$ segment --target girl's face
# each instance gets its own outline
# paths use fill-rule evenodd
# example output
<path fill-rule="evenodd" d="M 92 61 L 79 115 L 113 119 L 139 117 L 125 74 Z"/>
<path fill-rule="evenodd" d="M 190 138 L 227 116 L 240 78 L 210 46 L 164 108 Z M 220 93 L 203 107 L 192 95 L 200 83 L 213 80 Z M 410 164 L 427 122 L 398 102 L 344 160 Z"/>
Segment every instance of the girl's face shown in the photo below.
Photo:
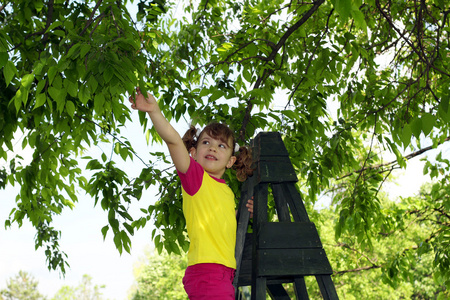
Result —
<path fill-rule="evenodd" d="M 232 156 L 234 146 L 229 144 L 233 143 L 231 139 L 227 142 L 211 137 L 207 132 L 203 132 L 200 137 L 197 143 L 197 148 L 192 148 L 191 153 L 192 157 L 201 165 L 208 174 L 217 178 L 221 178 L 227 168 L 229 168 L 233 165 L 236 160 L 236 156 Z"/>

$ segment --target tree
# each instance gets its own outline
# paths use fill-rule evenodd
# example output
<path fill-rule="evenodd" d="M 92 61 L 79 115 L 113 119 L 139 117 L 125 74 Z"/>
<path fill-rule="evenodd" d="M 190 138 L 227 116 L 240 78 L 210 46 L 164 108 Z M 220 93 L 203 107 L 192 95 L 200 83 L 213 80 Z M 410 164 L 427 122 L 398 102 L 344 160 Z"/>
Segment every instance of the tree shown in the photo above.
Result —
<path fill-rule="evenodd" d="M 52 300 L 99 300 L 103 299 L 102 297 L 101 290 L 104 286 L 93 285 L 91 276 L 84 274 L 81 281 L 77 287 L 66 286 L 62 286 L 53 297 Z"/>
<path fill-rule="evenodd" d="M 184 272 L 187 267 L 187 260 L 186 256 L 170 255 L 164 252 L 162 254 L 158 254 L 153 251 L 152 252 L 148 252 L 143 260 L 134 270 L 136 282 L 136 286 L 131 289 L 131 299 L 135 300 L 146 299 L 168 299 L 172 300 L 183 299 L 187 299 L 187 296 L 183 288 L 182 279 L 184 275 Z"/>
<path fill-rule="evenodd" d="M 0 185 L 20 184 L 15 207 L 5 225 L 20 224 L 27 218 L 37 228 L 36 247 L 47 247 L 48 268 L 64 270 L 66 257 L 58 242 L 60 232 L 52 226 L 52 217 L 77 202 L 77 188 L 84 190 L 108 213 L 108 223 L 102 230 L 104 237 L 110 228 L 118 251 L 129 251 L 131 235 L 153 218 L 157 228 L 152 234 L 157 249 L 180 253 L 188 247 L 181 207 L 181 192 L 173 170 L 159 167 L 157 161 L 166 159 L 164 153 L 153 153 L 152 162 L 139 161 L 140 156 L 120 131 L 130 117 L 129 109 L 124 105 L 124 93 L 131 93 L 136 85 L 155 94 L 165 115 L 174 121 L 185 118 L 200 126 L 214 120 L 227 122 L 237 133 L 240 144 L 248 143 L 258 130 L 273 130 L 281 133 L 299 175 L 299 188 L 313 216 L 313 205 L 322 194 L 331 192 L 339 218 L 335 228 L 336 238 L 350 234 L 356 237 L 356 247 L 362 252 L 369 251 L 378 238 L 378 229 L 388 230 L 395 225 L 380 204 L 379 192 L 394 170 L 406 167 L 408 161 L 444 144 L 448 147 L 450 116 L 449 3 L 441 0 L 404 1 L 357 0 L 275 1 L 201 1 L 185 5 L 157 0 L 140 2 L 137 23 L 132 19 L 123 3 L 107 0 L 78 2 L 55 0 L 30 2 L 25 0 L 5 3 L 0 9 L 3 27 L 0 33 L 1 100 L 0 141 L 8 150 L 0 150 L 0 157 L 10 164 L 0 171 Z M 433 178 L 439 178 L 421 208 L 414 203 L 405 204 L 405 210 L 437 218 L 437 230 L 417 243 L 433 253 L 435 273 L 449 286 L 449 162 L 443 154 L 427 160 L 425 171 Z M 160 200 L 153 205 L 142 208 L 143 215 L 130 215 L 128 207 L 137 204 L 143 189 L 159 184 Z M 85 157 L 86 169 L 94 174 L 89 181 L 84 177 L 78 161 L 86 147 L 108 142 L 112 149 L 98 157 Z M 13 153 L 12 138 L 22 131 L 24 136 L 22 146 L 29 146 L 35 151 L 29 164 Z M 143 166 L 141 175 L 132 179 L 116 165 L 117 160 L 133 159 Z M 142 113 L 139 119 L 150 141 L 160 141 Z M 229 173 L 225 176 L 239 197 L 239 184 Z M 399 266 L 385 269 L 395 275 Z M 420 246 L 407 253 L 422 251 Z"/>
<path fill-rule="evenodd" d="M 28 273 L 23 271 L 19 271 L 19 272 L 15 277 L 11 278 L 7 281 L 7 287 L 0 292 L 0 299 L 11 300 L 37 300 L 46 299 L 38 292 L 38 281 L 34 279 L 34 277 Z"/>
<path fill-rule="evenodd" d="M 436 222 L 439 218 L 439 214 L 431 214 L 423 215 L 410 206 L 421 207 L 426 201 L 428 205 L 434 205 L 426 199 L 430 192 L 431 185 L 421 188 L 420 192 L 412 197 L 389 200 L 383 192 L 380 196 L 380 205 L 385 214 L 387 221 L 380 227 L 375 225 L 371 228 L 378 237 L 373 241 L 373 248 L 362 251 L 358 246 L 357 237 L 348 231 L 337 239 L 332 229 L 339 221 L 340 217 L 336 205 L 320 211 L 319 232 L 330 262 L 332 262 L 334 270 L 334 280 L 338 293 L 342 299 L 446 299 L 449 295 L 445 283 L 446 279 L 441 277 L 441 273 L 435 266 L 435 255 L 426 242 L 441 226 Z M 389 223 L 389 227 L 384 225 Z"/>

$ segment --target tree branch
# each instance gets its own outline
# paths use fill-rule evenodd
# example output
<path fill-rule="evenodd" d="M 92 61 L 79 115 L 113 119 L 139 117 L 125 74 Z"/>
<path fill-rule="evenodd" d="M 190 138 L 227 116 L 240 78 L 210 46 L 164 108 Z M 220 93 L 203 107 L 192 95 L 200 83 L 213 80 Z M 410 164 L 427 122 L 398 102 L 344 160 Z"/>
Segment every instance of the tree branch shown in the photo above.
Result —
<path fill-rule="evenodd" d="M 28 40 L 31 37 L 44 34 L 43 40 L 44 48 L 45 46 L 45 42 L 48 38 L 48 33 L 46 33 L 47 29 L 49 28 L 53 21 L 54 0 L 49 0 L 48 7 L 48 11 L 47 15 L 45 28 L 41 31 L 35 32 L 28 34 L 24 37 L 24 41 Z M 20 42 L 20 43 L 11 48 L 9 51 L 13 51 L 20 47 L 23 43 L 24 42 Z"/>
<path fill-rule="evenodd" d="M 9 3 L 7 2 L 0 7 L 0 11 L 1 13 L 4 9 Z"/>
<path fill-rule="evenodd" d="M 329 29 L 329 22 L 330 18 L 334 11 L 334 9 L 332 9 L 329 14 L 327 20 L 325 29 L 316 46 L 311 54 L 304 72 L 305 76 L 307 74 L 313 60 L 313 58 L 320 44 L 320 42 L 327 33 Z M 305 78 L 306 77 L 302 77 L 301 79 L 296 85 L 294 89 L 290 95 L 286 105 L 285 108 L 287 108 L 290 104 L 292 98 L 299 87 Z"/>
<path fill-rule="evenodd" d="M 415 45 L 397 28 L 390 17 L 388 15 L 382 8 L 379 0 L 376 0 L 375 2 L 378 9 L 383 16 L 387 21 L 391 27 L 395 31 L 403 38 L 406 43 L 410 46 L 414 53 L 416 53 L 421 61 L 425 63 L 426 65 L 447 76 L 450 77 L 450 74 L 441 69 L 437 67 L 433 64 L 429 62 L 426 56 L 422 55 L 421 51 L 419 51 Z"/>
<path fill-rule="evenodd" d="M 98 0 L 96 4 L 96 5 L 92 11 L 90 16 L 89 18 L 86 22 L 86 24 L 82 31 L 81 31 L 79 35 L 82 36 L 86 32 L 88 28 L 92 23 L 94 20 L 94 16 L 96 12 L 101 4 L 103 0 Z"/>
<path fill-rule="evenodd" d="M 339 276 L 348 273 L 357 272 L 374 269 L 377 269 L 382 267 L 382 265 L 374 265 L 370 266 L 367 266 L 353 269 L 347 270 L 337 271 L 333 271 L 333 276 Z"/>
<path fill-rule="evenodd" d="M 281 48 L 286 42 L 289 37 L 302 25 L 303 25 L 324 2 L 326 0 L 319 0 L 314 2 L 313 1 L 313 6 L 293 25 L 286 31 L 272 50 L 272 51 L 267 58 L 269 62 L 275 59 L 276 55 Z M 253 108 L 252 98 L 247 100 L 247 105 L 241 127 L 239 131 L 239 136 L 238 140 L 245 141 L 246 128 L 250 120 L 251 116 L 251 112 Z M 263 73 L 257 80 L 254 85 L 253 89 L 259 88 L 264 79 L 269 75 L 267 68 Z"/>
<path fill-rule="evenodd" d="M 362 168 L 346 174 L 338 178 L 337 180 L 341 180 L 345 178 L 350 176 L 355 173 L 360 173 L 370 169 L 378 169 L 382 167 L 393 165 L 397 163 L 397 160 L 392 161 L 387 163 L 381 164 L 365 167 Z M 403 157 L 406 161 L 420 155 L 430 150 L 434 149 L 434 147 L 433 146 L 429 146 L 416 151 L 411 153 Z M 442 143 L 438 143 L 438 145 L 440 145 L 448 141 L 450 141 L 450 137 L 449 135 Z"/>
<path fill-rule="evenodd" d="M 133 149 L 124 143 L 118 138 L 110 132 L 108 130 L 107 134 L 108 134 L 121 144 L 123 146 L 133 153 L 146 167 L 150 167 L 149 166 Z M 81 119 L 91 123 L 103 130 L 105 129 L 102 126 L 95 122 L 91 120 L 77 114 L 75 114 L 75 116 Z"/>

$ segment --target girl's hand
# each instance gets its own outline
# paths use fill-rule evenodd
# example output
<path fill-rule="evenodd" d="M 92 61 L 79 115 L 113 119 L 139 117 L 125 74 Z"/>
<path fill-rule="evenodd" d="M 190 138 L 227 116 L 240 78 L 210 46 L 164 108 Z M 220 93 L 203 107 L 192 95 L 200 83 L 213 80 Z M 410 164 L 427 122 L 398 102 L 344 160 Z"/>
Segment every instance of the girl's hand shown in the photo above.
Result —
<path fill-rule="evenodd" d="M 140 111 L 151 113 L 159 110 L 159 107 L 155 98 L 149 92 L 146 97 L 142 94 L 139 88 L 137 88 L 135 94 L 130 96 L 129 99 L 131 106 L 132 109 L 136 109 Z"/>
<path fill-rule="evenodd" d="M 249 199 L 246 205 L 247 208 L 250 213 L 250 218 L 253 218 L 253 196 L 252 199 Z"/>

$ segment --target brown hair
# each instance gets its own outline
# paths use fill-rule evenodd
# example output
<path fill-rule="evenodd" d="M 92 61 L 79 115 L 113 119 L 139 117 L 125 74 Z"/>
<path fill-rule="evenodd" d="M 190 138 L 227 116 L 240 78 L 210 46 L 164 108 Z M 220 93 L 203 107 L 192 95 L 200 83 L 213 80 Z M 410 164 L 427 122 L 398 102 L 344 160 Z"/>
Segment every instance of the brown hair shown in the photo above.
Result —
<path fill-rule="evenodd" d="M 182 139 L 188 151 L 192 148 L 197 148 L 197 142 L 200 138 L 201 135 L 205 132 L 213 138 L 218 139 L 226 143 L 232 140 L 232 144 L 228 146 L 233 149 L 233 155 L 235 155 L 237 159 L 232 168 L 236 170 L 236 176 L 238 180 L 242 182 L 246 180 L 248 176 L 252 175 L 253 171 L 252 167 L 252 163 L 251 148 L 244 146 L 240 146 L 237 156 L 235 153 L 235 145 L 236 143 L 233 131 L 226 125 L 221 123 L 214 122 L 207 125 L 201 132 L 197 137 L 197 130 L 192 124 L 188 130 L 187 130 Z"/>

